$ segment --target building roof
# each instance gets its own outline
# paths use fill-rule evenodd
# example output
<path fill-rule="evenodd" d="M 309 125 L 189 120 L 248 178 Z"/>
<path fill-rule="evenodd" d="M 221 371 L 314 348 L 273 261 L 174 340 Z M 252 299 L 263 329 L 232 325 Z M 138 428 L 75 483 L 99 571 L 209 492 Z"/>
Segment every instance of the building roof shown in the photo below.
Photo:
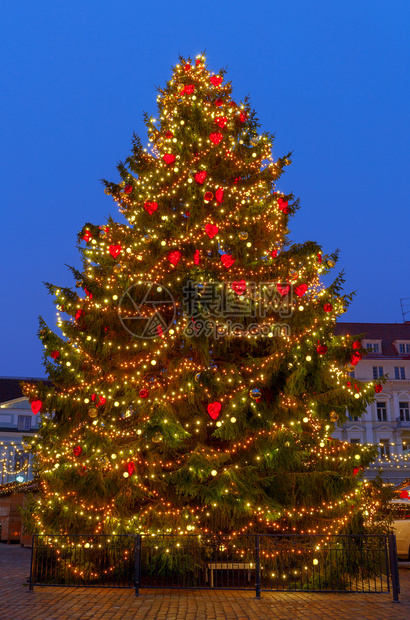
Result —
<path fill-rule="evenodd" d="M 406 340 L 410 342 L 410 321 L 402 323 L 358 323 L 338 322 L 335 327 L 334 331 L 335 335 L 344 335 L 348 334 L 354 336 L 361 336 L 365 339 L 372 340 L 382 340 L 382 349 L 381 353 L 369 353 L 367 357 L 373 358 L 388 357 L 392 357 L 400 359 L 410 359 L 409 354 L 399 354 L 393 343 L 398 340 Z"/>
<path fill-rule="evenodd" d="M 43 378 L 15 377 L 0 377 L 0 403 L 8 402 L 9 401 L 24 397 L 21 389 L 20 382 L 23 381 L 42 381 L 46 384 L 51 384 L 51 382 Z"/>

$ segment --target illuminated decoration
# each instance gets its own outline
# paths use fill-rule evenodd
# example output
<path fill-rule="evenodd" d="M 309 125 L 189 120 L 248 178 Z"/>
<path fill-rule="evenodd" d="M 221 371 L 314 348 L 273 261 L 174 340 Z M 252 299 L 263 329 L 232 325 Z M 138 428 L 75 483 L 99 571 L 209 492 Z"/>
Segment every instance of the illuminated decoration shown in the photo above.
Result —
<path fill-rule="evenodd" d="M 38 400 L 33 400 L 31 403 L 31 409 L 33 413 L 35 415 L 39 413 L 42 407 L 42 401 L 37 399 Z"/>
<path fill-rule="evenodd" d="M 382 384 L 378 383 L 379 384 L 375 384 L 374 388 L 376 393 L 381 393 L 383 391 L 383 387 Z"/>
<path fill-rule="evenodd" d="M 289 245 L 288 226 L 299 202 L 281 191 L 280 178 L 290 157 L 273 158 L 273 135 L 262 131 L 248 100 L 235 103 L 224 70 L 213 76 L 203 57 L 181 59 L 165 88 L 158 91 L 156 116 L 145 116 L 149 144 L 134 138 L 131 155 L 119 168 L 118 183 L 104 181 L 105 191 L 117 203 L 122 220 L 109 219 L 102 235 L 100 226 L 86 222 L 78 237 L 84 268 L 73 277 L 80 284 L 73 289 L 47 285 L 57 308 L 58 336 L 41 319 L 40 334 L 52 386 L 26 381 L 23 391 L 33 405 L 40 401 L 42 424 L 38 436 L 29 439 L 40 478 L 40 492 L 33 509 L 33 525 L 37 533 L 109 534 L 120 533 L 240 534 L 264 531 L 329 535 L 340 532 L 361 508 L 361 479 L 352 472 L 356 465 L 367 467 L 376 454 L 373 448 L 332 439 L 332 412 L 348 409 L 351 416 L 360 416 L 374 396 L 375 383 L 348 383 L 346 368 L 354 353 L 365 354 L 353 337 L 333 336 L 335 321 L 349 304 L 350 296 L 342 294 L 340 277 L 327 288 L 321 281 L 337 258 L 337 253 L 328 254 L 316 243 Z M 133 329 L 139 317 L 152 320 L 152 330 L 146 339 L 123 328 L 117 315 L 121 306 L 121 319 Z M 143 287 L 153 282 L 153 304 L 132 297 L 132 285 Z M 172 313 L 161 297 L 163 288 L 170 292 L 174 305 Z M 50 353 L 60 351 L 57 363 L 50 363 Z M 326 347 L 327 356 L 315 351 L 317 347 Z M 325 303 L 333 305 L 333 312 L 324 311 Z"/>
<path fill-rule="evenodd" d="M 335 411 L 331 411 L 330 414 L 330 419 L 333 423 L 334 422 L 338 421 L 339 417 L 339 414 Z"/>

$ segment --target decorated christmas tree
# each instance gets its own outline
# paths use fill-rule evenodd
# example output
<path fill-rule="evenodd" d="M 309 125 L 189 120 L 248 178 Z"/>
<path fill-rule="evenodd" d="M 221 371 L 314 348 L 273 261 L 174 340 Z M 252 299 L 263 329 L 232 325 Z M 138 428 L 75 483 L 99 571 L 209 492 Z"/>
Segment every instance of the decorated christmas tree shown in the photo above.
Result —
<path fill-rule="evenodd" d="M 76 285 L 73 289 L 47 285 L 57 305 L 59 336 L 41 320 L 39 335 L 44 346 L 45 366 L 52 385 L 24 384 L 34 412 L 43 414 L 40 434 L 30 442 L 42 488 L 32 516 L 36 532 L 86 534 L 135 532 L 212 533 L 292 532 L 330 534 L 342 531 L 360 508 L 360 472 L 375 456 L 372 448 L 348 444 L 331 438 L 335 423 L 361 414 L 382 385 L 355 381 L 349 375 L 364 353 L 359 339 L 333 336 L 335 320 L 345 311 L 352 296 L 342 294 L 343 277 L 340 273 L 328 287 L 320 279 L 335 267 L 338 253 L 325 254 L 317 243 L 290 244 L 288 224 L 298 207 L 298 199 L 275 188 L 291 155 L 275 160 L 272 155 L 273 135 L 263 132 L 248 99 L 236 103 L 224 71 L 214 74 L 207 69 L 204 55 L 193 60 L 180 58 L 165 89 L 157 93 L 158 118 L 145 117 L 149 141 L 147 147 L 134 135 L 131 155 L 118 166 L 120 178 L 117 183 L 104 181 L 105 193 L 111 195 L 128 223 L 85 224 L 77 239 L 84 267 L 72 270 Z"/>

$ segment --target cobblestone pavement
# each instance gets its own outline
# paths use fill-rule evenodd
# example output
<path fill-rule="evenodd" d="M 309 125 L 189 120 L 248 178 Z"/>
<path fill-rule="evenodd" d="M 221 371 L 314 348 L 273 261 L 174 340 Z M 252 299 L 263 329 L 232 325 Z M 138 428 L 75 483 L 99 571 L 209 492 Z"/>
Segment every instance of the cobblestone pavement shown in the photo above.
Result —
<path fill-rule="evenodd" d="M 29 574 L 30 550 L 0 543 L 0 620 L 72 620 L 76 619 L 115 620 L 149 619 L 154 620 L 273 620 L 410 620 L 410 570 L 400 569 L 401 593 L 400 604 L 393 603 L 389 594 L 355 594 L 263 593 L 261 600 L 256 600 L 252 591 L 183 591 L 143 590 L 140 597 L 135 597 L 133 590 L 122 590 L 95 588 L 83 588 L 37 587 L 30 593 L 25 583 Z"/>

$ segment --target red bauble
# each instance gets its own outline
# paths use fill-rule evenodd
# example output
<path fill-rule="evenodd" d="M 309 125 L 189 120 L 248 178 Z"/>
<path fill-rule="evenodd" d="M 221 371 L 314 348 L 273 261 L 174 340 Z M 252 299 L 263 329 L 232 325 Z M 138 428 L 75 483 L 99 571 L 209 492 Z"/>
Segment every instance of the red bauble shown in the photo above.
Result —
<path fill-rule="evenodd" d="M 323 355 L 327 353 L 328 349 L 328 347 L 326 345 L 322 344 L 323 345 L 318 345 L 316 350 L 319 355 Z"/>
<path fill-rule="evenodd" d="M 409 491 L 407 490 L 402 490 L 400 493 L 400 498 L 404 499 L 409 498 Z"/>
<path fill-rule="evenodd" d="M 141 389 L 139 393 L 139 397 L 144 399 L 148 397 L 149 395 L 149 390 L 147 389 Z"/>
<path fill-rule="evenodd" d="M 221 409 L 222 406 L 220 402 L 213 402 L 208 405 L 207 410 L 208 413 L 213 420 L 214 420 L 219 416 Z"/>
<path fill-rule="evenodd" d="M 190 71 L 191 67 L 191 66 L 188 62 L 186 65 L 185 63 L 184 69 L 186 72 Z"/>
<path fill-rule="evenodd" d="M 290 286 L 291 285 L 287 284 L 284 286 L 280 285 L 282 284 L 277 284 L 276 287 L 278 291 L 282 297 L 288 294 L 290 290 Z"/>
<path fill-rule="evenodd" d="M 128 185 L 125 185 L 124 189 L 124 193 L 128 194 L 132 193 L 133 189 L 133 186 L 130 184 L 126 184 Z"/>
<path fill-rule="evenodd" d="M 195 265 L 199 265 L 200 263 L 200 252 L 199 250 L 195 250 L 194 255 L 194 263 Z"/>
<path fill-rule="evenodd" d="M 127 469 L 129 476 L 132 476 L 135 470 L 135 463 L 132 461 L 131 461 L 127 463 Z"/>
<path fill-rule="evenodd" d="M 231 286 L 233 290 L 237 295 L 241 295 L 245 292 L 246 288 L 246 282 L 243 280 L 239 280 L 241 281 L 234 281 Z"/>
<path fill-rule="evenodd" d="M 80 456 L 82 453 L 82 448 L 79 444 L 78 446 L 73 447 L 73 454 L 76 456 Z"/>
<path fill-rule="evenodd" d="M 323 307 L 324 312 L 331 312 L 333 309 L 333 307 L 331 303 L 325 303 Z"/>
<path fill-rule="evenodd" d="M 110 246 L 109 247 L 109 252 L 114 259 L 121 253 L 122 247 L 121 245 L 112 245 Z"/>
<path fill-rule="evenodd" d="M 219 132 L 212 132 L 209 137 L 209 138 L 213 144 L 218 145 L 221 141 L 223 138 L 223 134 Z"/>
<path fill-rule="evenodd" d="M 306 283 L 302 283 L 294 288 L 294 290 L 297 296 L 302 297 L 306 292 L 308 288 L 308 287 Z"/>
<path fill-rule="evenodd" d="M 224 191 L 222 188 L 218 188 L 215 193 L 215 198 L 216 200 L 220 205 L 223 201 L 224 195 Z"/>
<path fill-rule="evenodd" d="M 211 84 L 216 87 L 220 85 L 222 83 L 223 79 L 223 77 L 219 76 L 212 76 L 210 79 Z"/>
<path fill-rule="evenodd" d="M 220 129 L 224 129 L 227 123 L 227 118 L 223 116 L 219 117 L 215 117 L 215 122 L 218 126 Z"/>
<path fill-rule="evenodd" d="M 85 287 L 84 286 L 84 291 L 87 297 L 91 300 L 93 296 L 91 292 Z"/>
<path fill-rule="evenodd" d="M 221 107 L 223 104 L 223 100 L 221 98 L 217 98 L 215 101 L 215 106 L 217 107 Z"/>
<path fill-rule="evenodd" d="M 75 320 L 77 320 L 77 321 L 83 317 L 85 313 L 84 314 L 84 310 L 80 309 L 79 308 L 76 312 L 75 316 Z"/>
<path fill-rule="evenodd" d="M 239 122 L 244 123 L 247 119 L 247 114 L 243 112 L 241 112 L 238 118 Z"/>
<path fill-rule="evenodd" d="M 106 398 L 105 398 L 101 396 L 99 397 L 99 401 L 96 406 L 98 407 L 104 405 L 106 402 Z"/>
<path fill-rule="evenodd" d="M 31 409 L 34 415 L 38 414 L 42 407 L 42 401 L 40 400 L 35 400 L 31 402 Z"/>
<path fill-rule="evenodd" d="M 359 467 L 355 467 L 353 470 L 353 476 L 355 476 L 359 473 L 361 468 Z"/>
<path fill-rule="evenodd" d="M 221 257 L 221 261 L 226 268 L 228 268 L 232 266 L 235 262 L 236 259 L 231 255 L 229 254 L 223 254 Z"/>
<path fill-rule="evenodd" d="M 167 153 L 163 155 L 163 158 L 162 158 L 166 165 L 170 165 L 170 164 L 174 163 L 175 159 L 176 159 L 175 155 Z"/>
<path fill-rule="evenodd" d="M 171 139 L 173 136 L 173 132 L 169 130 L 165 133 L 166 140 L 167 139 Z"/>
<path fill-rule="evenodd" d="M 55 360 L 60 356 L 60 352 L 57 350 L 53 350 L 55 351 L 52 351 L 50 355 L 51 355 L 51 357 Z"/>
<path fill-rule="evenodd" d="M 319 263 L 322 263 L 322 257 L 321 253 L 318 253 L 317 255 L 317 259 Z"/>
<path fill-rule="evenodd" d="M 210 202 L 213 198 L 213 193 L 209 191 L 204 194 L 204 201 L 206 202 Z"/>
<path fill-rule="evenodd" d="M 375 387 L 375 392 L 377 393 L 381 393 L 383 391 L 383 387 L 382 384 L 378 383 L 380 384 L 375 384 L 374 389 Z"/>
<path fill-rule="evenodd" d="M 237 107 L 237 106 L 236 102 L 232 100 L 229 105 L 232 107 Z"/>
<path fill-rule="evenodd" d="M 219 227 L 210 223 L 209 223 L 205 225 L 205 230 L 209 238 L 212 239 L 218 233 L 219 229 Z"/>
<path fill-rule="evenodd" d="M 274 258 L 276 258 L 278 254 L 278 251 L 277 250 L 273 250 L 271 253 L 271 257 Z"/>
<path fill-rule="evenodd" d="M 357 340 L 353 342 L 352 347 L 352 348 L 356 350 L 361 348 L 361 341 L 359 340 Z"/>
<path fill-rule="evenodd" d="M 203 184 L 207 176 L 207 172 L 204 170 L 197 172 L 194 177 L 195 181 L 200 184 Z"/>
<path fill-rule="evenodd" d="M 92 235 L 89 230 L 86 230 L 82 238 L 87 242 L 88 242 L 92 239 Z"/>
<path fill-rule="evenodd" d="M 181 252 L 177 250 L 178 251 L 170 251 L 167 256 L 168 261 L 172 264 L 175 265 L 177 265 L 181 258 L 182 254 Z"/>
<path fill-rule="evenodd" d="M 362 354 L 358 352 L 354 352 L 351 358 L 351 364 L 356 365 L 357 365 L 362 358 Z"/>
<path fill-rule="evenodd" d="M 144 209 L 151 215 L 156 211 L 158 207 L 158 203 L 157 202 L 153 202 L 147 201 L 144 204 Z"/>
<path fill-rule="evenodd" d="M 286 214 L 290 213 L 289 212 L 288 203 L 288 201 L 287 201 L 281 197 L 279 197 L 277 201 L 279 209 Z"/>
<path fill-rule="evenodd" d="M 201 60 L 202 59 L 198 58 L 196 60 L 196 64 L 198 67 L 201 63 Z"/>

